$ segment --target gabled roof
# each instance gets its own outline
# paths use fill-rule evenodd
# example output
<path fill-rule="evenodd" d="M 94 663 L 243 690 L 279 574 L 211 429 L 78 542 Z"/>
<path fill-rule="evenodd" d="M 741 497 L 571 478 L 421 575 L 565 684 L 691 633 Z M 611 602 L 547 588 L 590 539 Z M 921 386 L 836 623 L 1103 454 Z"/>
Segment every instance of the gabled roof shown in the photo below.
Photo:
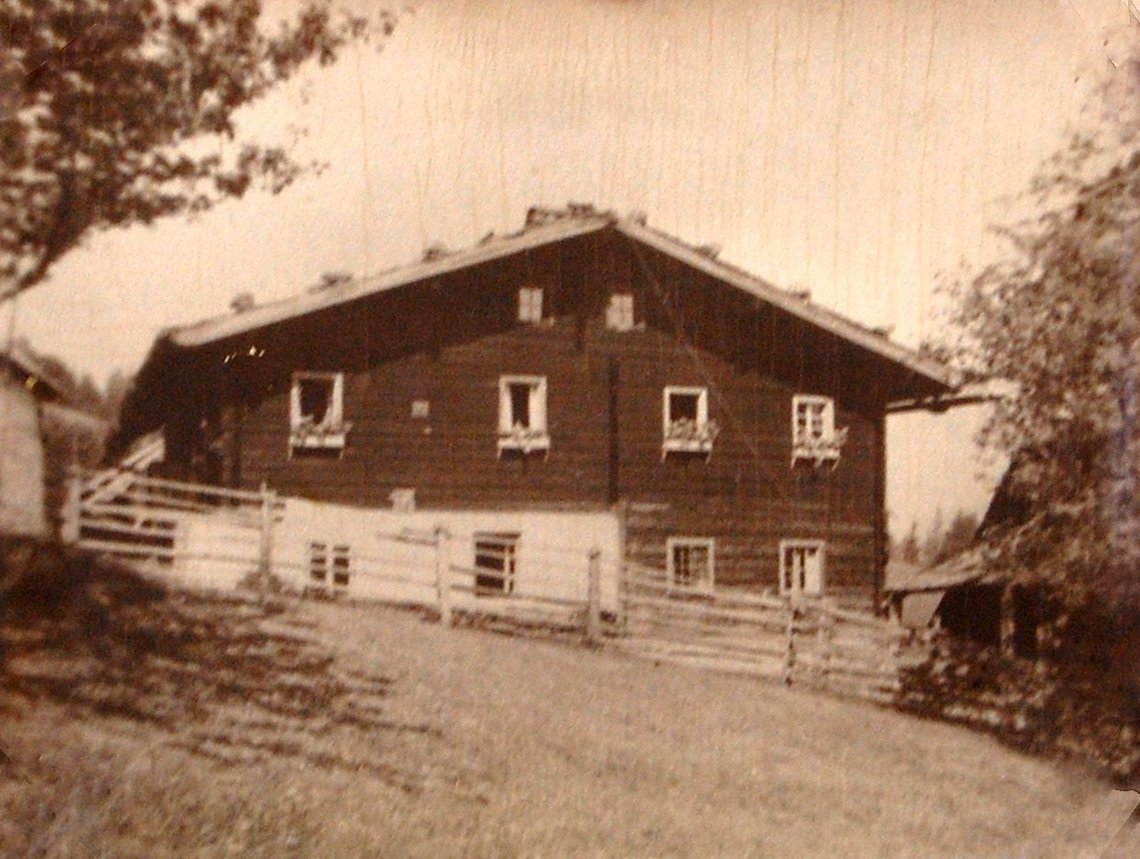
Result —
<path fill-rule="evenodd" d="M 466 250 L 440 254 L 419 263 L 369 276 L 321 286 L 297 296 L 170 330 L 166 335 L 174 346 L 192 349 L 322 310 L 536 248 L 612 228 L 636 244 L 661 253 L 725 283 L 730 284 L 791 315 L 899 365 L 945 389 L 952 387 L 946 368 L 891 340 L 882 333 L 864 326 L 812 302 L 805 296 L 787 291 L 662 232 L 646 226 L 642 217 L 621 218 L 586 206 L 571 206 L 567 213 L 533 209 L 528 214 L 528 225 L 520 232 L 499 238 L 491 237 Z"/>
<path fill-rule="evenodd" d="M 904 581 L 889 584 L 884 588 L 885 592 L 904 594 L 938 591 L 944 591 L 951 588 L 966 585 L 983 585 L 996 584 L 1005 580 L 1006 575 L 987 566 L 986 547 L 982 544 L 974 544 L 938 564 L 920 571 Z"/>

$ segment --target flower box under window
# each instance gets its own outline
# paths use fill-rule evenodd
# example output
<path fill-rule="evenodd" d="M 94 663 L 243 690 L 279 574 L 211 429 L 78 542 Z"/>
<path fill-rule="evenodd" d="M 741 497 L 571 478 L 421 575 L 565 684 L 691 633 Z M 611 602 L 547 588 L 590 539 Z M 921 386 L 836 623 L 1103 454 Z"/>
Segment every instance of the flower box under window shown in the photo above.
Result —
<path fill-rule="evenodd" d="M 352 426 L 343 420 L 343 373 L 296 373 L 293 379 L 290 402 L 290 447 L 292 451 L 338 451 L 344 448 L 347 434 Z"/>
<path fill-rule="evenodd" d="M 718 424 L 708 417 L 708 393 L 705 387 L 671 387 L 664 390 L 663 417 L 663 456 L 672 453 L 695 453 L 708 455 L 719 432 Z"/>
<path fill-rule="evenodd" d="M 546 399 L 547 389 L 545 377 L 519 376 L 504 376 L 500 378 L 499 393 L 499 421 L 497 447 L 500 456 L 509 453 L 525 455 L 538 452 L 545 453 L 551 448 L 546 417 Z"/>
<path fill-rule="evenodd" d="M 834 401 L 829 397 L 814 395 L 794 395 L 792 410 L 792 466 L 804 460 L 818 466 L 828 463 L 834 467 L 838 462 L 848 432 L 847 428 L 835 428 L 835 418 Z"/>

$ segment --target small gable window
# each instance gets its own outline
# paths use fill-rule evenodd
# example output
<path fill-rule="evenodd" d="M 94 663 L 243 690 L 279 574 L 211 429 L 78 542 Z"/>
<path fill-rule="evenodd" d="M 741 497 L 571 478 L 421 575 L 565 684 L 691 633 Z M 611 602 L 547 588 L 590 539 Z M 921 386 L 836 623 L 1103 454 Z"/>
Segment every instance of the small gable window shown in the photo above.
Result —
<path fill-rule="evenodd" d="M 328 373 L 300 372 L 293 375 L 290 402 L 290 446 L 292 452 L 311 450 L 329 450 L 338 451 L 344 447 L 347 433 L 351 427 L 343 418 L 344 373 Z"/>
<path fill-rule="evenodd" d="M 664 389 L 663 404 L 663 456 L 672 452 L 683 453 L 700 453 L 709 454 L 719 430 L 715 422 L 708 416 L 708 389 L 703 387 L 687 387 L 669 386 Z"/>
<path fill-rule="evenodd" d="M 518 318 L 519 322 L 540 323 L 543 317 L 543 289 L 536 287 L 524 287 L 519 290 Z"/>
<path fill-rule="evenodd" d="M 634 295 L 627 293 L 614 293 L 610 297 L 606 312 L 606 327 L 611 330 L 623 332 L 633 329 L 634 325 Z"/>
<path fill-rule="evenodd" d="M 847 429 L 836 429 L 834 402 L 830 397 L 798 394 L 793 397 L 792 408 L 792 464 L 802 461 L 809 461 L 817 466 L 829 461 L 834 466 L 838 462 L 841 449 L 846 439 Z"/>
<path fill-rule="evenodd" d="M 823 593 L 824 583 L 824 542 L 816 540 L 781 540 L 780 545 L 779 570 L 781 594 L 819 595 Z"/>
<path fill-rule="evenodd" d="M 548 451 L 551 445 L 547 425 L 547 385 L 545 377 L 531 376 L 502 376 L 499 383 L 499 411 L 498 450 L 500 455 L 509 452 L 525 454 Z"/>
<path fill-rule="evenodd" d="M 709 538 L 679 537 L 668 537 L 666 547 L 668 576 L 671 584 L 679 587 L 703 590 L 711 590 L 714 584 L 715 560 L 715 541 Z"/>

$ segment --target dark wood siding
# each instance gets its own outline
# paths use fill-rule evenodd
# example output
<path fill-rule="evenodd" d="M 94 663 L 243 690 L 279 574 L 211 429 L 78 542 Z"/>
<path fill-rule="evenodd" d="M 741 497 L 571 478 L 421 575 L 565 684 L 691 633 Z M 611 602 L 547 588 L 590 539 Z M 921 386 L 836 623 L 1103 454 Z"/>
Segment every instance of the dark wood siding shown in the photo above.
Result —
<path fill-rule="evenodd" d="M 826 588 L 849 604 L 870 604 L 882 560 L 882 402 L 871 361 L 844 341 L 810 330 L 746 294 L 604 232 L 396 290 L 353 305 L 312 314 L 206 355 L 198 372 L 207 390 L 197 396 L 199 415 L 211 427 L 198 445 L 220 453 L 225 479 L 251 487 L 266 481 L 280 492 L 354 505 L 387 506 L 394 488 L 414 488 L 419 506 L 491 506 L 625 503 L 628 507 L 627 551 L 636 560 L 661 566 L 670 534 L 716 538 L 717 582 L 776 589 L 780 539 L 821 539 L 827 541 Z M 352 424 L 342 455 L 331 459 L 300 459 L 288 455 L 290 375 L 299 369 L 344 371 L 344 418 Z M 551 450 L 545 455 L 501 459 L 496 452 L 499 378 L 506 373 L 546 377 Z M 837 468 L 791 465 L 791 403 L 795 392 L 831 395 L 837 402 L 836 424 L 850 430 Z M 710 456 L 662 456 L 663 389 L 669 385 L 707 387 L 710 416 L 721 428 Z M 603 323 L 606 301 L 612 291 L 633 292 L 638 326 L 630 332 L 608 331 Z M 517 289 L 542 285 L 548 318 L 540 324 L 517 323 Z M 412 417 L 413 400 L 429 402 L 429 417 Z"/>

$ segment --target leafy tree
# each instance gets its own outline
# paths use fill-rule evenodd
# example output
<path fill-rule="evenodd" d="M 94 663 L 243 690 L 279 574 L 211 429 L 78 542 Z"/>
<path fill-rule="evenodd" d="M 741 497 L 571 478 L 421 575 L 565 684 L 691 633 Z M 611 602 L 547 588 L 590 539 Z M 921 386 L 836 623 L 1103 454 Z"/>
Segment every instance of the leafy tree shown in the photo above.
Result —
<path fill-rule="evenodd" d="M 1044 583 L 1071 608 L 1096 605 L 1126 617 L 1140 610 L 1140 132 L 1140 53 L 1119 71 L 1105 98 L 1106 120 L 1095 134 L 1075 139 L 1070 147 L 1045 166 L 1031 191 L 1042 215 L 1003 232 L 1011 254 L 956 288 L 953 319 L 960 336 L 948 346 L 967 379 L 1000 380 L 1002 395 L 983 434 L 983 442 L 1010 455 L 1013 462 L 1004 487 L 1020 514 L 986 531 L 997 561 L 1023 581 Z"/>
<path fill-rule="evenodd" d="M 906 536 L 897 547 L 896 552 L 900 560 L 912 564 L 918 564 L 922 562 L 921 549 L 918 534 L 918 529 L 917 520 L 912 520 L 911 526 Z"/>
<path fill-rule="evenodd" d="M 921 559 L 924 564 L 932 563 L 933 558 L 939 553 L 944 537 L 945 526 L 942 510 L 938 507 L 921 544 Z"/>
<path fill-rule="evenodd" d="M 950 521 L 949 525 L 938 535 L 938 539 L 932 543 L 931 549 L 926 559 L 929 564 L 939 564 L 973 544 L 979 524 L 978 518 L 975 514 L 959 510 Z"/>
<path fill-rule="evenodd" d="M 226 158 L 212 141 L 233 141 L 238 137 L 235 115 L 292 76 L 309 60 L 328 65 L 348 41 L 391 32 L 394 20 L 387 11 L 372 19 L 333 15 L 325 2 L 309 0 L 294 21 L 271 31 L 264 23 L 259 0 L 4 0 L 0 5 L 0 246 L 0 301 L 40 283 L 53 264 L 95 230 L 144 223 L 175 214 L 200 212 L 258 186 L 279 192 L 305 170 L 284 147 L 250 142 L 235 144 Z"/>

